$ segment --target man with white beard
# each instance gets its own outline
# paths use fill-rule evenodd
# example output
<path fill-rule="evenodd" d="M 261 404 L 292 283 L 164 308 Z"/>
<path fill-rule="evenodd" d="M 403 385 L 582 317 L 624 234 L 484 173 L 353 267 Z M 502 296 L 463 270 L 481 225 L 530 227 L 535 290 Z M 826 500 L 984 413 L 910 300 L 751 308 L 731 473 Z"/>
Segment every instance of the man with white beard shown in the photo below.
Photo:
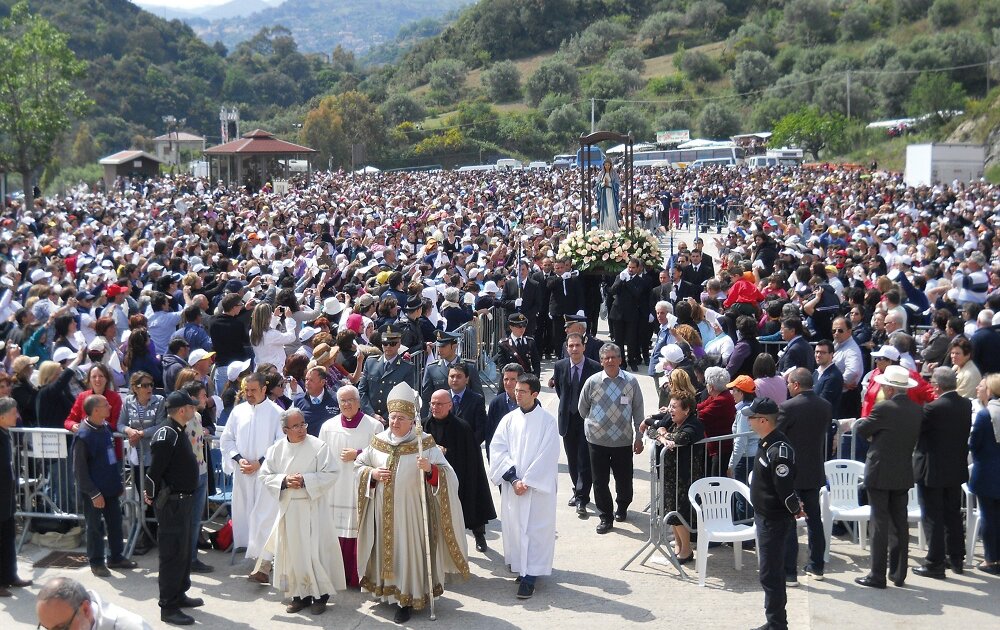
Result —
<path fill-rule="evenodd" d="M 554 552 L 558 473 L 560 442 L 556 419 L 536 401 L 541 388 L 538 378 L 532 374 L 522 374 L 514 390 L 518 408 L 507 414 L 501 421 L 490 445 L 490 481 L 501 486 L 501 519 L 505 562 L 519 575 L 517 597 L 526 600 L 533 595 L 536 577 L 551 574 Z"/>
<path fill-rule="evenodd" d="M 327 602 L 332 592 L 345 589 L 346 583 L 341 572 L 343 564 L 339 546 L 329 544 L 325 535 L 328 519 L 325 499 L 342 469 L 334 454 L 322 440 L 307 433 L 307 425 L 301 410 L 293 407 L 280 414 L 282 430 L 286 437 L 269 447 L 259 475 L 265 488 L 279 503 L 279 512 L 265 547 L 275 558 L 274 582 L 292 602 L 285 608 L 287 613 L 296 613 L 307 607 L 314 616 L 325 612 Z M 345 476 L 353 480 L 353 466 Z M 260 558 L 257 566 L 265 562 Z"/>
<path fill-rule="evenodd" d="M 266 397 L 266 380 L 264 375 L 255 373 L 244 378 L 246 401 L 233 409 L 220 439 L 220 446 L 223 456 L 222 464 L 225 472 L 233 475 L 232 516 L 234 545 L 238 548 L 246 547 L 246 558 L 255 559 L 260 556 L 278 512 L 278 501 L 266 491 L 258 472 L 265 459 L 265 453 L 270 446 L 283 437 L 280 419 L 282 409 Z M 271 554 L 264 553 L 264 571 L 254 571 L 248 579 L 260 583 L 267 583 Z"/>
<path fill-rule="evenodd" d="M 359 588 L 357 560 L 358 514 L 357 506 L 358 496 L 357 482 L 353 474 L 353 463 L 362 450 L 370 444 L 373 437 L 383 431 L 384 427 L 379 421 L 361 411 L 360 394 L 354 385 L 346 385 L 337 390 L 337 399 L 341 413 L 327 420 L 320 429 L 319 438 L 329 447 L 332 454 L 345 464 L 327 497 L 332 514 L 332 524 L 339 539 L 347 585 L 352 588 Z"/>

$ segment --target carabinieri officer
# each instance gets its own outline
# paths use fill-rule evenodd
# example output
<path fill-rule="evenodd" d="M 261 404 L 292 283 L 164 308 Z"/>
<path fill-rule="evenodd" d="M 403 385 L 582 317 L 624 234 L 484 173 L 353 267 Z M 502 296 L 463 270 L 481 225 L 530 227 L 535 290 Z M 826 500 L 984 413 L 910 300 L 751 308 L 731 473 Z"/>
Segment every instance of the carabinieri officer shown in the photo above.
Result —
<path fill-rule="evenodd" d="M 191 551 L 191 519 L 199 472 L 194 453 L 184 431 L 184 427 L 195 415 L 197 402 L 183 391 L 177 390 L 168 395 L 164 406 L 169 419 L 158 427 L 151 441 L 152 462 L 146 473 L 146 501 L 154 505 L 158 526 L 159 566 L 159 603 L 162 621 L 177 625 L 192 625 L 195 619 L 180 609 L 203 606 L 203 599 L 187 597 L 186 592 L 190 587 Z"/>
<path fill-rule="evenodd" d="M 765 611 L 767 623 L 757 629 L 787 630 L 785 573 L 784 568 L 786 539 L 790 530 L 795 528 L 795 517 L 801 514 L 801 505 L 794 490 L 795 468 L 795 454 L 786 437 L 775 428 L 779 410 L 777 404 L 767 396 L 755 400 L 740 412 L 748 417 L 750 428 L 761 438 L 754 465 L 751 496 L 758 539 L 759 577 L 765 596 Z"/>

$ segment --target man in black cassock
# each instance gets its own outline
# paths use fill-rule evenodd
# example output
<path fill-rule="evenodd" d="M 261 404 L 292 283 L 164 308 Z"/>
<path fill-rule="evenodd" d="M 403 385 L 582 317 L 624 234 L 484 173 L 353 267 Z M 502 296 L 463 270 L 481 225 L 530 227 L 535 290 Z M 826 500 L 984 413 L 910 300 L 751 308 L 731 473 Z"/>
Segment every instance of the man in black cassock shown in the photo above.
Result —
<path fill-rule="evenodd" d="M 464 515 L 466 528 L 472 530 L 478 551 L 485 552 L 488 548 L 485 536 L 485 526 L 488 521 L 497 518 L 480 449 L 470 425 L 452 413 L 452 400 L 449 390 L 437 390 L 430 397 L 430 417 L 424 422 L 424 430 L 433 436 L 435 443 L 440 447 L 459 480 L 459 495 Z"/>

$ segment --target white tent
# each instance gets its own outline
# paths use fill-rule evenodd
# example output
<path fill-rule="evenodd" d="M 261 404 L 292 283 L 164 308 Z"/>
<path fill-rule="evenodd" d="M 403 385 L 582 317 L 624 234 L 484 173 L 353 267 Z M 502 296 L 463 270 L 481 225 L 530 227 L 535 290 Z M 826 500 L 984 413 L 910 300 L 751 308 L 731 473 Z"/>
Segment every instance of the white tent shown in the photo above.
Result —
<path fill-rule="evenodd" d="M 353 172 L 359 174 L 368 174 L 382 172 L 378 168 L 371 166 L 366 166 Z"/>
<path fill-rule="evenodd" d="M 620 144 L 605 151 L 605 155 L 623 155 L 625 152 L 626 144 Z M 656 145 L 648 143 L 636 143 L 632 146 L 634 151 L 647 151 L 656 149 Z"/>
<path fill-rule="evenodd" d="M 717 141 L 705 139 L 694 139 L 681 144 L 675 148 L 680 149 L 717 148 L 733 147 L 734 143 L 730 141 Z"/>

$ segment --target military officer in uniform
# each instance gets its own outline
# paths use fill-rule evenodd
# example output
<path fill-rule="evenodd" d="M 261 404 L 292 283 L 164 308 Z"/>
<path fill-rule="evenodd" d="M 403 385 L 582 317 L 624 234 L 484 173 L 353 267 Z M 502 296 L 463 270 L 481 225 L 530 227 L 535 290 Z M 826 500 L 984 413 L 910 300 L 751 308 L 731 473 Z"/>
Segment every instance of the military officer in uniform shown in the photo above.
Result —
<path fill-rule="evenodd" d="M 794 490 L 795 470 L 795 453 L 787 439 L 776 427 L 779 406 L 768 396 L 756 399 L 740 412 L 747 417 L 751 429 L 761 438 L 754 464 L 751 496 L 758 539 L 759 577 L 765 596 L 765 613 L 767 622 L 757 629 L 787 630 L 785 570 L 786 541 L 789 531 L 795 528 L 795 518 L 803 514 L 799 500 Z"/>
<path fill-rule="evenodd" d="M 448 373 L 451 366 L 459 361 L 468 367 L 469 375 L 468 388 L 485 397 L 479 372 L 473 361 L 461 358 L 458 354 L 458 342 L 461 334 L 438 330 L 435 333 L 435 342 L 438 358 L 426 364 L 420 390 L 422 405 L 421 415 L 426 416 L 429 412 L 429 401 L 433 392 L 442 389 L 448 389 Z"/>
<path fill-rule="evenodd" d="M 185 432 L 185 425 L 195 417 L 197 402 L 181 389 L 168 395 L 164 405 L 168 420 L 158 427 L 151 440 L 152 463 L 146 470 L 146 502 L 153 505 L 158 524 L 159 568 L 158 587 L 162 622 L 178 625 L 192 625 L 195 620 L 180 609 L 202 606 L 204 600 L 187 596 L 186 591 L 190 588 L 191 550 L 191 520 L 195 493 L 198 483 L 198 464 Z"/>
<path fill-rule="evenodd" d="M 362 409 L 365 413 L 377 419 L 386 425 L 388 414 L 386 405 L 389 393 L 399 383 L 413 384 L 415 376 L 415 369 L 412 362 L 404 359 L 400 353 L 401 333 L 396 324 L 391 324 L 381 333 L 383 355 L 370 357 L 366 360 L 362 375 L 358 385 Z"/>
<path fill-rule="evenodd" d="M 541 355 L 534 339 L 526 334 L 528 319 L 523 313 L 512 313 L 507 319 L 511 334 L 499 342 L 499 346 L 493 358 L 496 366 L 504 366 L 510 363 L 518 363 L 526 373 L 533 373 L 536 377 L 540 375 Z"/>
<path fill-rule="evenodd" d="M 600 349 L 604 343 L 600 340 L 587 334 L 587 329 L 588 323 L 585 316 L 569 315 L 564 316 L 565 324 L 565 334 L 577 333 L 583 336 L 584 342 L 584 356 L 589 359 L 596 361 L 600 364 Z M 568 351 L 565 343 L 563 343 L 560 356 L 561 360 L 569 357 Z"/>

